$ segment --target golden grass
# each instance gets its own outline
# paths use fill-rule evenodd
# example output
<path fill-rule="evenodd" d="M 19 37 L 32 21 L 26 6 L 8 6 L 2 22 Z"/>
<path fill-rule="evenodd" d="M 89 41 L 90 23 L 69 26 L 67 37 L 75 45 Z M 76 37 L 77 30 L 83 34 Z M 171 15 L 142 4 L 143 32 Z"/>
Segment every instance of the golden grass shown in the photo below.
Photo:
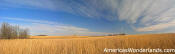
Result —
<path fill-rule="evenodd" d="M 117 54 L 115 53 L 106 53 L 104 52 L 104 48 L 110 48 L 114 49 L 121 48 L 159 48 L 164 49 L 168 48 L 175 49 L 175 34 L 149 34 L 147 35 L 134 35 L 116 36 L 103 36 L 97 37 L 79 36 L 35 36 L 29 37 L 32 39 L 10 39 L 12 40 L 4 39 L 0 40 L 0 54 Z M 155 53 L 158 54 L 164 54 L 162 53 Z M 135 54 L 135 53 L 131 53 L 131 54 Z M 137 53 L 137 54 L 141 54 L 139 53 Z M 126 54 L 128 53 L 123 53 Z M 146 52 L 145 54 L 147 54 Z"/>

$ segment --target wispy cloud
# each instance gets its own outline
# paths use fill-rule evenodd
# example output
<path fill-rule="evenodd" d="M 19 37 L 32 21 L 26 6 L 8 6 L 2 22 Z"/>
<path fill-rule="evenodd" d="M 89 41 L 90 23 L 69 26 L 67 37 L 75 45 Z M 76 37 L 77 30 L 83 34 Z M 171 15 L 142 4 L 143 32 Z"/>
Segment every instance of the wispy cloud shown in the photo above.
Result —
<path fill-rule="evenodd" d="M 116 16 L 117 11 L 113 8 L 117 8 L 110 5 L 112 4 L 110 4 L 111 2 L 114 6 L 114 3 L 112 3 L 116 0 L 105 1 L 107 0 L 75 0 L 77 1 L 73 0 L 12 0 L 14 1 L 10 0 L 1 0 L 0 3 L 2 3 L 4 6 L 11 7 L 21 8 L 42 9 L 57 11 L 63 11 L 74 14 L 83 16 L 87 17 L 96 18 L 111 18 L 108 20 L 114 19 Z M 111 11 L 109 10 L 114 10 L 112 11 Z M 115 11 L 116 12 L 112 12 L 114 11 Z"/>
<path fill-rule="evenodd" d="M 169 21 L 171 22 L 157 24 L 149 26 L 144 27 L 142 28 L 138 28 L 137 31 L 141 31 L 139 32 L 146 31 L 158 31 L 169 28 L 170 27 L 175 27 L 175 20 L 173 21 Z"/>
<path fill-rule="evenodd" d="M 0 17 L 2 19 L 11 20 L 20 21 L 27 22 L 34 23 L 47 24 L 56 24 L 56 22 L 53 22 L 45 20 L 38 20 L 26 19 L 21 18 L 9 17 Z"/>
<path fill-rule="evenodd" d="M 136 27 L 136 31 L 153 31 L 165 29 L 172 26 L 168 24 L 172 24 L 168 22 L 174 20 L 175 14 L 174 15 L 175 10 L 175 0 L 75 0 L 77 1 L 73 0 L 12 0 L 1 0 L 0 4 L 4 3 L 8 6 L 25 7 L 33 7 L 41 9 L 45 9 L 52 10 L 69 12 L 70 13 L 87 17 L 94 18 L 104 18 L 110 20 L 114 20 L 125 21 L 132 25 L 136 24 L 141 25 Z M 168 26 L 163 26 L 166 25 Z M 158 27 L 160 28 L 157 28 Z"/>
<path fill-rule="evenodd" d="M 174 26 L 174 20 L 175 14 L 173 14 L 175 11 L 175 0 L 124 0 L 120 3 L 122 4 L 120 5 L 118 10 L 119 12 L 118 11 L 119 17 L 117 17 L 121 20 L 129 22 L 131 24 L 138 24 L 143 26 L 138 26 L 136 30 L 137 31 L 141 32 L 142 31 L 157 31 L 166 29 L 170 27 Z"/>
<path fill-rule="evenodd" d="M 60 25 L 56 25 L 42 24 L 34 24 L 31 26 L 25 26 L 26 28 L 30 28 L 32 31 L 33 35 L 41 34 L 54 35 L 54 36 L 57 35 L 75 35 L 73 34 L 80 35 L 84 35 L 89 36 L 96 35 L 94 36 L 102 35 L 106 35 L 111 33 L 97 32 L 93 32 L 88 30 L 90 29 L 83 28 L 72 26 Z"/>
<path fill-rule="evenodd" d="M 38 20 L 28 19 L 20 18 L 6 17 L 1 17 L 0 20 L 9 20 L 16 21 L 24 23 L 29 23 L 27 24 L 22 24 L 20 25 L 24 28 L 28 28 L 30 31 L 32 35 L 38 35 L 42 34 L 54 36 L 63 35 L 75 35 L 73 34 L 80 35 L 84 35 L 89 36 L 96 35 L 94 36 L 101 35 L 105 35 L 110 34 L 112 33 L 99 32 L 95 32 L 88 30 L 90 29 L 78 27 L 70 25 L 64 24 L 62 24 L 55 22 L 43 20 Z M 15 24 L 14 22 L 13 24 Z"/>

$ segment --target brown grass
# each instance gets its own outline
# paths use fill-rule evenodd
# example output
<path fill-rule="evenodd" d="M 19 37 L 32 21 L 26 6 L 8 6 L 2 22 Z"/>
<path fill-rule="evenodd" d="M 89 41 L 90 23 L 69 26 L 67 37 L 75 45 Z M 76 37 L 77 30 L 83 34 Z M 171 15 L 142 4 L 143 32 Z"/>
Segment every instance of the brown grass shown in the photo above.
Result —
<path fill-rule="evenodd" d="M 175 34 L 150 34 L 146 35 L 134 35 L 116 36 L 103 36 L 97 37 L 79 36 L 32 36 L 31 39 L 10 39 L 12 40 L 4 39 L 0 40 L 0 54 L 117 54 L 115 53 L 106 53 L 104 52 L 104 48 L 110 48 L 114 49 L 121 48 L 159 48 L 164 49 L 168 48 L 175 49 Z M 164 54 L 162 53 L 155 53 L 158 54 Z M 127 53 L 122 53 L 125 54 L 129 54 Z M 131 53 L 131 54 L 135 54 L 135 53 Z M 137 54 L 141 54 L 139 53 L 137 53 Z M 146 52 L 145 54 L 147 54 Z"/>

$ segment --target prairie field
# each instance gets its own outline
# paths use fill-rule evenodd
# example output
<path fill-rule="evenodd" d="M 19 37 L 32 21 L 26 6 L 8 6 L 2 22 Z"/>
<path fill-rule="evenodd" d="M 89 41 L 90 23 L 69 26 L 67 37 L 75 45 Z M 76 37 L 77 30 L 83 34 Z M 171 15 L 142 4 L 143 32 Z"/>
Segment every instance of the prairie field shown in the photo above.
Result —
<path fill-rule="evenodd" d="M 1 39 L 0 42 L 0 54 L 117 54 L 121 52 L 104 52 L 104 49 L 107 48 L 111 49 L 124 48 L 150 48 L 171 49 L 175 49 L 175 34 L 171 33 L 172 34 L 148 34 L 132 35 L 128 35 L 110 36 L 32 36 L 28 39 Z M 160 53 L 141 53 L 143 54 L 165 54 L 165 52 L 163 53 L 164 52 Z M 123 54 L 141 54 L 139 53 L 120 53 Z M 174 54 L 172 53 L 167 53 L 166 51 L 166 54 Z"/>

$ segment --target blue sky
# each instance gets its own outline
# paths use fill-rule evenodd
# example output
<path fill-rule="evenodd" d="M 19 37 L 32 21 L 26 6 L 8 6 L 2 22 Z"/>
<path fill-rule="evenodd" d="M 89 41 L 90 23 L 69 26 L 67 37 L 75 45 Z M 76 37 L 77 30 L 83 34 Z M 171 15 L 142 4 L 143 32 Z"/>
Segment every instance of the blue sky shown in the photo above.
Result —
<path fill-rule="evenodd" d="M 30 31 L 31 35 L 37 35 L 44 34 L 52 36 L 73 35 L 73 34 L 82 35 L 103 35 L 115 33 L 139 34 L 150 33 L 170 33 L 175 32 L 175 13 L 174 15 L 175 9 L 175 1 L 173 0 L 0 0 L 0 23 L 5 22 L 16 25 L 20 25 L 23 28 L 28 28 Z"/>

